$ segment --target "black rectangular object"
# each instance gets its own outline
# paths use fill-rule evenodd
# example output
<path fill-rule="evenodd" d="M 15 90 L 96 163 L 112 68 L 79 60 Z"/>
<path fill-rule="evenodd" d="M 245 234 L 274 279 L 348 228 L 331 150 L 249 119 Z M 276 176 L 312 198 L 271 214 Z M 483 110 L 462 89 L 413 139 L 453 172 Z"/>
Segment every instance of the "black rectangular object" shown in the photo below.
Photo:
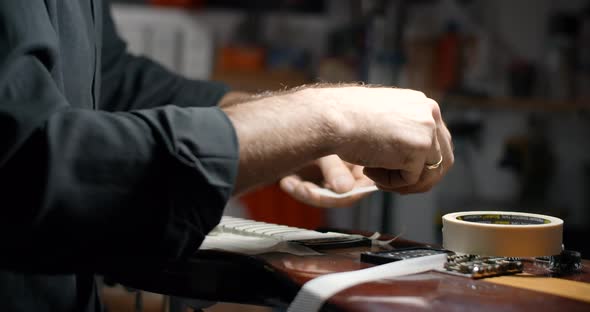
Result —
<path fill-rule="evenodd" d="M 426 247 L 415 247 L 411 248 L 396 249 L 388 251 L 374 252 L 365 252 L 361 253 L 361 261 L 363 262 L 375 264 L 383 264 L 403 260 L 433 255 L 445 253 L 450 253 L 452 252 L 442 249 L 438 249 Z"/>
<path fill-rule="evenodd" d="M 371 240 L 365 237 L 357 236 L 345 236 L 341 237 L 318 238 L 316 239 L 294 240 L 288 242 L 300 244 L 309 248 L 316 250 L 320 250 L 342 248 L 362 247 L 366 247 L 371 246 Z"/>

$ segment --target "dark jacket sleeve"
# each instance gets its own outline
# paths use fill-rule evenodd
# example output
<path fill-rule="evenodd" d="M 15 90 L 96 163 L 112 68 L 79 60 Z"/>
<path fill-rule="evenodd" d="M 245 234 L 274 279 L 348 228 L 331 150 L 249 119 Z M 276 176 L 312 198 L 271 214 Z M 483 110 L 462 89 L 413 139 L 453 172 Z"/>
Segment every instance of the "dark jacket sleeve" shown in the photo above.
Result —
<path fill-rule="evenodd" d="M 127 52 L 126 43 L 119 37 L 112 19 L 109 5 L 103 0 L 103 23 L 102 54 L 101 109 L 112 111 L 124 111 L 141 108 L 150 108 L 170 104 L 183 107 L 206 106 L 213 106 L 217 105 L 222 96 L 228 91 L 228 87 L 223 83 L 212 81 L 191 80 L 169 71 L 159 64 L 150 59 L 140 56 L 133 55 Z"/>
<path fill-rule="evenodd" d="M 0 268 L 14 268 L 36 271 L 73 271 L 81 269 L 112 271 L 125 264 L 159 262 L 185 256 L 194 251 L 220 218 L 224 206 L 231 193 L 237 171 L 238 149 L 234 129 L 224 113 L 216 107 L 197 107 L 183 108 L 171 105 L 129 112 L 109 112 L 78 109 L 68 102 L 52 76 L 58 53 L 56 34 L 46 12 L 31 9 L 30 1 L 11 1 L 0 4 L 0 241 L 1 248 Z M 26 9 L 30 18 L 19 19 Z M 138 96 L 130 95 L 139 106 Z"/>

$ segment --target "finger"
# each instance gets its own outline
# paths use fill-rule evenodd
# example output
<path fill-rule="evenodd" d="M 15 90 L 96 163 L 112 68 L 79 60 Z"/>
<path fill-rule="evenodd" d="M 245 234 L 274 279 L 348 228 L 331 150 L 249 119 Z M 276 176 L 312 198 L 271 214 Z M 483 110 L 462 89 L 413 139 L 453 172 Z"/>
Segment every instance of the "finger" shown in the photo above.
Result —
<path fill-rule="evenodd" d="M 353 177 L 357 180 L 362 179 L 367 179 L 363 172 L 364 167 L 362 166 L 357 165 L 353 165 L 351 168 L 352 173 Z"/>
<path fill-rule="evenodd" d="M 406 168 L 399 170 L 399 175 L 406 185 L 413 185 L 419 182 L 422 173 L 424 169 L 426 155 L 422 154 L 416 154 L 411 161 L 406 164 Z"/>
<path fill-rule="evenodd" d="M 330 155 L 318 159 L 318 164 L 321 170 L 324 177 L 324 180 L 329 187 L 333 190 L 338 193 L 343 193 L 352 190 L 354 185 L 355 179 L 351 171 L 347 165 L 336 155 Z"/>
<path fill-rule="evenodd" d="M 434 175 L 429 173 L 425 170 L 421 178 L 420 182 L 413 185 L 409 185 L 396 188 L 388 188 L 384 186 L 381 187 L 382 190 L 387 191 L 398 193 L 403 195 L 406 194 L 421 193 L 425 192 L 430 191 L 435 184 L 436 184 L 437 180 Z"/>
<path fill-rule="evenodd" d="M 327 196 L 323 196 L 313 191 L 313 189 L 320 187 L 319 186 L 304 180 L 300 175 L 290 175 L 280 180 L 280 187 L 287 193 L 297 200 L 308 205 L 326 208 L 339 207 L 350 207 L 361 199 L 370 193 L 357 194 L 342 198 L 334 198 Z M 355 178 L 353 188 L 374 185 L 374 182 L 367 177 L 362 172 L 363 166 L 352 165 L 354 166 L 347 166 Z"/>
<path fill-rule="evenodd" d="M 389 190 L 389 191 L 397 193 L 401 195 L 413 194 L 420 193 L 424 193 L 430 191 L 433 187 L 435 185 L 429 185 L 425 186 L 416 187 L 418 186 L 416 186 L 404 187 L 393 190 Z"/>
<path fill-rule="evenodd" d="M 449 147 L 447 143 L 440 144 L 440 149 L 439 153 L 441 153 L 437 162 L 440 162 L 442 156 L 442 162 L 438 168 L 434 168 L 430 169 L 425 166 L 420 177 L 418 182 L 416 184 L 403 186 L 399 188 L 391 189 L 389 190 L 391 191 L 403 194 L 420 193 L 430 191 L 434 185 L 438 183 L 442 178 L 444 173 L 445 167 L 445 160 L 447 159 Z M 442 134 L 443 133 L 439 132 L 438 136 L 442 139 Z M 443 142 L 443 140 L 438 140 L 439 142 Z"/>
<path fill-rule="evenodd" d="M 403 187 L 395 191 L 402 193 L 414 193 L 427 191 L 442 178 L 446 148 L 446 143 L 444 143 L 445 148 L 442 147 L 440 143 L 442 136 L 441 131 L 435 131 L 435 137 L 433 141 L 432 147 L 426 159 L 427 159 L 417 183 Z M 430 168 L 428 167 L 436 164 L 438 164 L 438 168 Z"/>
<path fill-rule="evenodd" d="M 437 126 L 436 137 L 438 148 L 439 158 L 436 163 L 440 162 L 439 168 L 431 168 L 425 167 L 425 169 L 419 183 L 400 191 L 402 192 L 411 193 L 424 192 L 428 191 L 436 184 L 440 181 L 448 169 L 452 166 L 454 159 L 452 148 L 452 144 L 450 140 L 450 134 L 443 121 L 438 110 L 436 110 L 439 114 L 435 114 L 435 118 Z"/>
<path fill-rule="evenodd" d="M 408 185 L 400 187 L 390 187 L 386 185 L 379 184 L 375 184 L 380 190 L 388 192 L 392 192 L 397 193 L 403 195 L 407 194 L 420 193 L 426 192 L 431 190 L 434 185 L 435 184 L 427 183 L 419 183 L 412 185 Z"/>
<path fill-rule="evenodd" d="M 342 198 L 335 198 L 331 197 L 321 196 L 319 201 L 315 202 L 308 202 L 307 204 L 319 207 L 326 208 L 338 208 L 351 207 L 361 199 L 371 193 L 364 193 L 362 194 L 357 194 Z"/>
<path fill-rule="evenodd" d="M 435 127 L 433 137 L 432 145 L 430 150 L 426 157 L 425 161 L 426 161 L 425 165 L 430 165 L 438 163 L 440 160 L 442 155 L 441 152 L 441 148 L 438 137 L 438 132 Z"/>
<path fill-rule="evenodd" d="M 398 190 L 405 188 L 403 187 L 392 188 L 386 185 L 376 183 L 377 188 L 382 191 L 386 192 L 390 192 L 401 193 Z"/>
<path fill-rule="evenodd" d="M 426 99 L 430 104 L 432 112 L 431 112 L 434 123 L 434 127 L 432 127 L 432 132 L 428 134 L 430 135 L 429 150 L 425 151 L 419 150 L 414 151 L 414 153 L 406 156 L 409 161 L 406 161 L 400 171 L 400 175 L 407 183 L 407 185 L 413 185 L 419 182 L 425 166 L 428 164 L 435 164 L 439 162 L 441 158 L 440 145 L 438 141 L 437 132 L 438 123 L 441 121 L 441 115 L 438 103 L 431 99 Z"/>
<path fill-rule="evenodd" d="M 444 122 L 441 122 L 441 130 L 439 130 L 440 135 L 439 141 L 441 145 L 441 150 L 443 157 L 444 155 L 445 172 L 453 166 L 454 162 L 454 148 L 451 135 L 449 131 Z"/>
<path fill-rule="evenodd" d="M 431 100 L 433 108 L 433 116 L 435 120 L 436 124 L 436 129 L 437 133 L 436 137 L 440 148 L 440 155 L 442 156 L 443 162 L 442 164 L 445 169 L 442 169 L 443 173 L 447 171 L 453 165 L 454 161 L 452 137 L 442 117 L 439 105 L 435 100 Z"/>
<path fill-rule="evenodd" d="M 375 185 L 375 182 L 366 176 L 364 174 L 362 177 L 356 179 L 354 187 L 355 188 L 370 186 Z"/>
<path fill-rule="evenodd" d="M 307 204 L 317 205 L 321 200 L 320 195 L 312 191 L 313 188 L 320 188 L 317 185 L 312 183 L 301 180 L 301 178 L 295 175 L 291 175 L 284 178 L 279 182 L 280 186 L 283 190 L 294 198 L 298 200 Z"/>
<path fill-rule="evenodd" d="M 405 168 L 400 170 L 392 170 L 381 168 L 365 168 L 363 173 L 367 176 L 383 189 L 390 190 L 394 190 L 401 187 L 405 187 L 419 184 L 424 179 L 425 169 L 425 160 L 427 157 L 434 158 L 430 155 L 438 155 L 433 163 L 437 163 L 440 159 L 440 147 L 437 139 L 433 138 L 430 151 L 426 152 L 429 156 L 418 153 L 408 162 L 406 162 Z"/>
<path fill-rule="evenodd" d="M 301 178 L 296 175 L 290 175 L 281 179 L 279 183 L 280 188 L 287 193 L 293 196 L 296 188 L 302 182 Z"/>
<path fill-rule="evenodd" d="M 370 179 L 374 181 L 376 185 L 381 185 L 387 188 L 397 188 L 402 187 L 408 185 L 408 183 L 401 175 L 401 170 L 392 170 L 381 168 L 369 168 L 365 167 L 363 173 Z"/>
<path fill-rule="evenodd" d="M 453 148 L 450 134 L 440 116 L 435 117 L 437 124 L 437 139 L 439 144 L 440 154 L 443 160 L 439 168 L 433 169 L 429 169 L 425 168 L 419 182 L 414 185 L 404 186 L 399 188 L 391 189 L 390 190 L 401 194 L 420 193 L 429 191 L 438 183 L 453 164 L 454 162 Z"/>
<path fill-rule="evenodd" d="M 350 171 L 352 171 L 354 167 L 358 166 L 357 165 L 344 161 L 343 161 L 344 163 Z"/>
<path fill-rule="evenodd" d="M 301 180 L 301 178 L 295 175 L 291 175 L 280 180 L 280 188 L 297 200 L 305 204 L 318 207 L 326 208 L 349 207 L 368 194 L 357 194 L 349 197 L 341 198 L 333 198 L 320 195 L 312 190 L 320 187 L 315 184 Z"/>

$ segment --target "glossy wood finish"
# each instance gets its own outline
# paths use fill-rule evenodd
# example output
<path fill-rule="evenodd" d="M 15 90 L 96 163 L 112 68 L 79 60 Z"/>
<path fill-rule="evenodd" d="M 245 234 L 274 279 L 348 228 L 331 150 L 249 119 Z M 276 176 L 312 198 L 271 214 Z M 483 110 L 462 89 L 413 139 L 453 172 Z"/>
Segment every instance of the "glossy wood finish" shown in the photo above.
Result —
<path fill-rule="evenodd" d="M 484 280 L 475 280 L 438 272 L 424 273 L 359 285 L 345 290 L 331 297 L 325 309 L 343 311 L 418 311 L 422 310 L 447 311 L 465 310 L 470 311 L 512 311 L 531 310 L 539 308 L 556 310 L 564 308 L 568 311 L 590 311 L 589 303 L 517 288 L 489 283 Z M 331 251 L 328 256 L 300 257 L 290 255 L 272 254 L 259 256 L 300 285 L 313 278 L 324 274 L 362 269 L 370 265 L 359 262 L 360 250 Z M 561 278 L 590 283 L 590 262 L 585 261 L 583 272 L 562 277 Z M 530 263 L 525 263 L 525 272 L 539 276 L 552 276 L 549 272 Z"/>
<path fill-rule="evenodd" d="M 248 256 L 216 251 L 200 251 L 188 262 L 171 265 L 166 271 L 140 275 L 136 273 L 126 277 L 127 284 L 148 290 L 165 293 L 209 300 L 287 306 L 302 285 L 309 280 L 324 274 L 362 269 L 372 265 L 360 262 L 360 252 L 370 250 L 376 251 L 379 247 L 330 250 L 325 255 L 302 257 L 288 254 L 274 253 L 255 256 Z M 503 285 L 436 272 L 429 272 L 359 285 L 338 293 L 325 304 L 324 311 L 419 311 L 423 310 L 446 311 L 527 311 L 536 309 L 574 311 L 590 311 L 590 303 Z M 590 262 L 585 260 L 582 272 L 560 277 L 590 284 Z M 526 262 L 525 271 L 540 276 L 549 276 L 548 271 Z M 397 248 L 421 245 L 414 242 L 398 239 L 391 244 Z"/>

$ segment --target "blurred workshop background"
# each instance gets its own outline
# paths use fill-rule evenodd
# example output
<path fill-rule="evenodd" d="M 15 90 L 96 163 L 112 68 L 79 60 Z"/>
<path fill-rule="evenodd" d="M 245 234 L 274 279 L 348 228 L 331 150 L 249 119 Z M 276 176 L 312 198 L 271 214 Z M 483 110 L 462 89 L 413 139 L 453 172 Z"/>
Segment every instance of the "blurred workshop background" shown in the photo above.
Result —
<path fill-rule="evenodd" d="M 482 1 L 458 0 L 387 1 L 367 0 L 276 0 L 254 1 L 220 0 L 119 0 L 112 3 L 115 19 L 132 52 L 152 56 L 169 68 L 191 77 L 224 81 L 234 89 L 253 92 L 282 89 L 306 83 L 354 81 L 418 89 L 438 100 L 454 138 L 456 164 L 445 180 L 430 193 L 409 196 L 375 193 L 355 207 L 327 210 L 304 206 L 292 200 L 275 186 L 265 187 L 233 201 L 226 212 L 231 215 L 308 228 L 347 228 L 400 234 L 405 238 L 425 242 L 441 242 L 441 216 L 449 212 L 473 210 L 509 210 L 547 214 L 565 219 L 565 247 L 581 251 L 586 259 L 590 254 L 590 173 L 590 1 L 514 0 Z"/>

